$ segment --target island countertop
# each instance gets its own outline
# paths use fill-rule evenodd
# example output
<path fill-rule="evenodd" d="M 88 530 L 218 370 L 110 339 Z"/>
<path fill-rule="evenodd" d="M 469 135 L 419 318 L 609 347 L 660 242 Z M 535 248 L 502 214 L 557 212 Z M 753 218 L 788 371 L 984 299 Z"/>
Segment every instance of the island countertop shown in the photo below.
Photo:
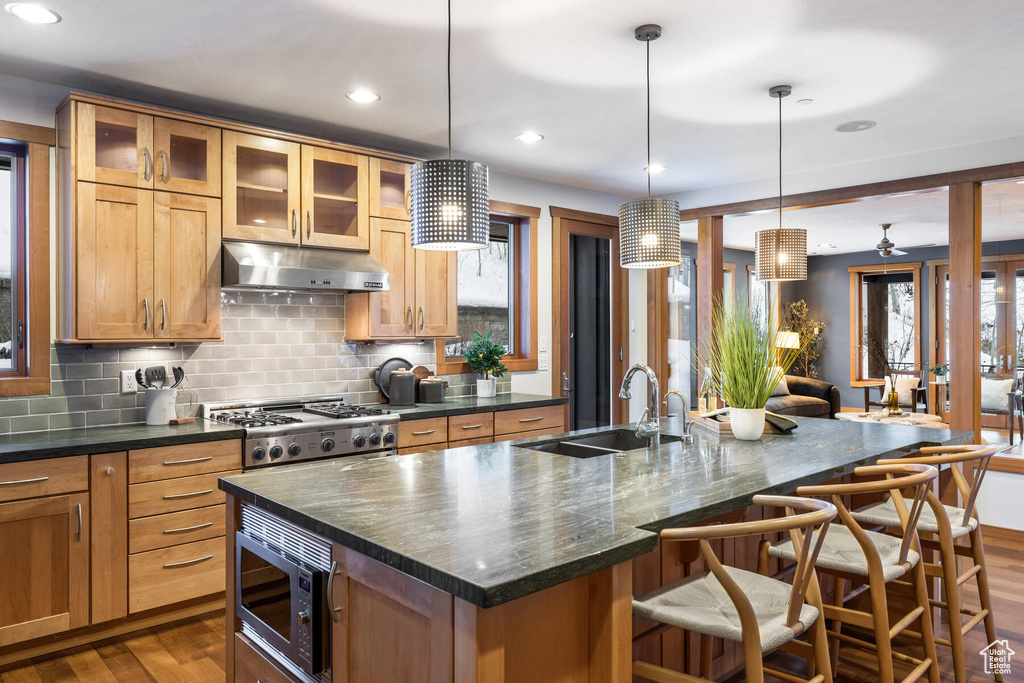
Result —
<path fill-rule="evenodd" d="M 579 459 L 532 450 L 523 446 L 554 440 L 552 436 L 372 460 L 342 458 L 309 464 L 261 470 L 220 479 L 224 491 L 480 607 L 491 607 L 654 551 L 660 529 L 691 524 L 748 506 L 755 494 L 791 494 L 798 486 L 831 480 L 884 457 L 899 457 L 922 446 L 966 443 L 974 436 L 968 432 L 795 417 L 800 427 L 791 435 L 765 435 L 760 441 L 746 442 L 718 436 L 694 427 L 694 444 L 666 443 L 654 454 L 643 450 Z M 662 419 L 663 434 L 680 435 L 682 420 Z"/>

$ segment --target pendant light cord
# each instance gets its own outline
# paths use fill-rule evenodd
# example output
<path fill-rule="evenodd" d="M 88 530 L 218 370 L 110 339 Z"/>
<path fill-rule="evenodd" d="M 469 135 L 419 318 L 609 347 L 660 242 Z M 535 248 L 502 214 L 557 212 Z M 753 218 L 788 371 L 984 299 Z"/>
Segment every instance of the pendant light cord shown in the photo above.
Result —
<path fill-rule="evenodd" d="M 778 166 L 779 164 L 779 228 L 782 229 L 783 195 L 783 181 L 782 177 L 783 169 L 782 163 L 783 147 L 782 112 L 782 106 L 783 96 L 778 97 L 779 105 L 778 127 L 779 139 Z"/>
<path fill-rule="evenodd" d="M 452 106 L 451 83 L 451 49 L 452 35 L 451 0 L 448 0 L 447 33 L 447 96 L 448 118 L 448 159 L 452 160 Z"/>
<path fill-rule="evenodd" d="M 651 155 L 650 151 L 651 147 L 651 129 L 650 84 L 650 45 L 651 41 L 649 36 L 646 41 L 646 94 L 647 116 L 647 166 L 646 170 L 647 174 L 648 198 L 651 198 Z"/>

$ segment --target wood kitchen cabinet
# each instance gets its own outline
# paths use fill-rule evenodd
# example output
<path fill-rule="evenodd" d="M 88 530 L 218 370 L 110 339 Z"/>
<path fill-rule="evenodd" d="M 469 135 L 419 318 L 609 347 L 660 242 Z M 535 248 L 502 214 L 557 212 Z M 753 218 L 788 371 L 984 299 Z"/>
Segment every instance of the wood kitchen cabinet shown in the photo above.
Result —
<path fill-rule="evenodd" d="M 341 151 L 303 145 L 301 153 L 302 222 L 300 226 L 302 244 L 316 246 L 369 251 L 369 159 L 364 156 Z"/>
<path fill-rule="evenodd" d="M 300 182 L 301 146 L 297 143 L 226 130 L 223 134 L 223 238 L 297 245 L 300 241 L 299 228 L 301 203 Z"/>
<path fill-rule="evenodd" d="M 411 193 L 410 176 L 411 164 L 395 161 L 371 158 L 369 162 L 370 196 L 369 216 L 399 220 L 411 220 Z"/>
<path fill-rule="evenodd" d="M 219 128 L 182 121 L 156 117 L 153 124 L 154 170 L 153 187 L 158 190 L 220 198 L 221 194 L 221 132 Z"/>
<path fill-rule="evenodd" d="M 414 249 L 411 245 L 411 224 L 405 221 L 379 218 L 370 218 L 370 253 L 390 273 L 390 288 L 387 292 L 355 293 L 346 295 L 346 335 L 351 339 L 443 338 L 457 336 L 457 253 Z"/>

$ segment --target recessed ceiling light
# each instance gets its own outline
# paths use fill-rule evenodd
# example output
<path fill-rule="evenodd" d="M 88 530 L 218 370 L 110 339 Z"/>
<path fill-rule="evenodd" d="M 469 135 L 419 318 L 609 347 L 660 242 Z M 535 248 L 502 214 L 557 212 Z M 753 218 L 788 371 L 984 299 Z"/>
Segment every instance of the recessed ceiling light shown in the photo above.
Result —
<path fill-rule="evenodd" d="M 803 98 L 805 99 L 800 99 L 795 102 L 799 105 L 808 105 L 813 103 L 813 99 L 807 98 Z"/>
<path fill-rule="evenodd" d="M 540 141 L 544 139 L 544 136 L 538 133 L 534 132 L 525 132 L 516 136 L 516 140 L 528 144 L 532 144 Z"/>
<path fill-rule="evenodd" d="M 836 131 L 845 133 L 854 132 L 858 132 L 870 129 L 877 125 L 876 121 L 866 120 L 856 120 L 843 123 L 836 127 Z"/>
<path fill-rule="evenodd" d="M 363 103 L 372 103 L 380 100 L 380 95 L 368 90 L 356 90 L 345 93 L 347 98 L 356 102 Z"/>
<path fill-rule="evenodd" d="M 664 172 L 667 168 L 666 166 L 659 164 L 651 164 L 650 166 L 645 168 L 650 174 L 658 174 Z"/>
<path fill-rule="evenodd" d="M 829 243 L 821 243 L 817 244 L 817 249 L 833 249 L 837 248 L 836 245 Z"/>
<path fill-rule="evenodd" d="M 61 21 L 61 16 L 53 11 L 36 4 L 19 2 L 5 4 L 6 11 L 27 22 L 38 24 L 53 24 Z"/>

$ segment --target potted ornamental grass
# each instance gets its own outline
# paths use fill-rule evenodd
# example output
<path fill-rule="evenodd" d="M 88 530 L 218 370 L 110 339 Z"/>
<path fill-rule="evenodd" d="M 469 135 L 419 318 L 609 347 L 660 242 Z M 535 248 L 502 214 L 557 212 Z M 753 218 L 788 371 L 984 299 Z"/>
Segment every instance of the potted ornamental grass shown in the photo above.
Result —
<path fill-rule="evenodd" d="M 782 379 L 810 342 L 804 339 L 798 347 L 781 346 L 771 301 L 766 315 L 759 308 L 751 309 L 746 302 L 738 299 L 726 307 L 720 297 L 714 301 L 712 326 L 714 343 L 708 351 L 706 342 L 702 344 L 699 356 L 700 367 L 711 367 L 710 385 L 728 406 L 732 432 L 737 439 L 756 440 L 762 436 L 765 422 L 765 405 Z"/>
<path fill-rule="evenodd" d="M 496 393 L 496 378 L 504 375 L 508 371 L 502 362 L 502 358 L 506 351 L 505 347 L 492 340 L 493 331 L 489 331 L 485 337 L 478 332 L 476 332 L 466 351 L 466 361 L 472 372 L 478 374 L 477 385 L 477 397 L 494 397 Z"/>

